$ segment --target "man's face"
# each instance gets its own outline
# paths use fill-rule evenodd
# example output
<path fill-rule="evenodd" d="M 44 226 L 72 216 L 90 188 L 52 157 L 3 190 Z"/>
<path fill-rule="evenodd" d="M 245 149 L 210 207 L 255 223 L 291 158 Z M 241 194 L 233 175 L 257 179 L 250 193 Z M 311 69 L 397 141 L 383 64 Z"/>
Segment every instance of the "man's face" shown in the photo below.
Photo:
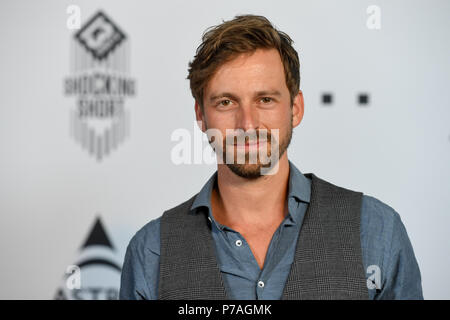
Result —
<path fill-rule="evenodd" d="M 286 84 L 283 65 L 277 49 L 259 49 L 251 54 L 242 54 L 218 68 L 204 90 L 203 112 L 196 102 L 196 114 L 197 120 L 202 122 L 202 131 L 209 129 L 218 130 L 221 134 L 222 139 L 221 143 L 215 145 L 218 156 L 223 156 L 223 162 L 236 174 L 242 177 L 253 179 L 261 176 L 261 168 L 274 165 L 272 156 L 273 150 L 277 150 L 276 162 L 284 154 L 290 142 L 292 135 L 292 129 L 299 124 L 303 115 L 303 99 L 301 90 L 294 99 L 292 107 L 290 93 Z M 271 159 L 270 163 L 264 162 L 259 154 L 264 154 Z"/>

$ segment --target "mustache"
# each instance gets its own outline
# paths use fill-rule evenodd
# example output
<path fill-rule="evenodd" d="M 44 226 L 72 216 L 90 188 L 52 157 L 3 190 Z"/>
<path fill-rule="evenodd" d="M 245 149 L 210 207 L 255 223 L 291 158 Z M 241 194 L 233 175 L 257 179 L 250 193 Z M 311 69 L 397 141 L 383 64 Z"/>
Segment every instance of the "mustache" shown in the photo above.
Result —
<path fill-rule="evenodd" d="M 238 144 L 238 140 L 241 143 L 247 143 L 251 144 L 259 142 L 265 142 L 270 141 L 272 140 L 272 136 L 270 132 L 271 131 L 266 131 L 266 134 L 261 134 L 258 130 L 254 133 L 241 134 L 235 135 L 231 135 L 225 136 L 223 140 L 226 145 L 234 145 Z"/>

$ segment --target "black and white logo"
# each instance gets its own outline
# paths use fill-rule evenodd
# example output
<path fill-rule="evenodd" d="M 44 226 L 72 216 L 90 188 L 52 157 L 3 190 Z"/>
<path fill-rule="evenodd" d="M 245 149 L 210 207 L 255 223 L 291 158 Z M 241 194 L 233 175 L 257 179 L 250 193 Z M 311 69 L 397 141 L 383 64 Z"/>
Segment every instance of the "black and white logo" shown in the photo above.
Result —
<path fill-rule="evenodd" d="M 93 227 L 84 243 L 80 249 L 80 253 L 75 263 L 68 266 L 64 273 L 62 284 L 55 294 L 55 299 L 72 300 L 116 300 L 119 296 L 121 265 L 116 249 L 110 239 L 101 221 L 100 217 L 97 217 Z"/>
<path fill-rule="evenodd" d="M 136 95 L 136 85 L 135 80 L 129 77 L 130 67 L 129 55 L 130 51 L 129 37 L 108 17 L 101 10 L 88 20 L 73 37 L 71 44 L 71 61 L 70 65 L 71 75 L 65 79 L 64 86 L 65 95 L 77 97 L 76 108 L 70 113 L 70 133 L 76 142 L 91 155 L 100 161 L 120 145 L 129 135 L 129 111 L 125 109 L 125 98 Z"/>

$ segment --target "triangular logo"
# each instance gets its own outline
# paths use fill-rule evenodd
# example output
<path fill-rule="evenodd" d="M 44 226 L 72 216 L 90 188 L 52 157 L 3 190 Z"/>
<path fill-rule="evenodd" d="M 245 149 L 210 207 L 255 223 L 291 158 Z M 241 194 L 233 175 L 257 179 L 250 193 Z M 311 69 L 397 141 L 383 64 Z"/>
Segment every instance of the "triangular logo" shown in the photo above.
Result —
<path fill-rule="evenodd" d="M 119 295 L 120 278 L 122 269 L 115 249 L 110 238 L 106 232 L 100 216 L 98 214 L 81 248 L 75 263 L 67 266 L 62 281 L 62 285 L 58 288 L 54 298 L 56 299 L 93 300 L 113 300 L 118 299 Z"/>
<path fill-rule="evenodd" d="M 110 239 L 106 233 L 106 232 L 101 221 L 100 217 L 97 217 L 93 227 L 92 228 L 87 238 L 87 239 L 80 249 L 81 250 L 82 250 L 90 246 L 95 245 L 105 246 L 111 249 L 111 250 L 115 250 Z"/>

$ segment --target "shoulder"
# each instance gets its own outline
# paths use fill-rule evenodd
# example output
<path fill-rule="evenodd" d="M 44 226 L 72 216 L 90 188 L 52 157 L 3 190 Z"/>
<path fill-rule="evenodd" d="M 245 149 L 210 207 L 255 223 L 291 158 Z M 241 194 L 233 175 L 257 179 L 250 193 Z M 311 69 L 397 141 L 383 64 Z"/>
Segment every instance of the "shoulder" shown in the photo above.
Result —
<path fill-rule="evenodd" d="M 177 213 L 187 209 L 191 206 L 194 199 L 195 199 L 195 194 L 194 196 L 180 204 L 166 210 L 165 210 L 163 214 L 156 218 L 151 220 L 138 230 L 135 234 L 130 241 L 129 247 L 133 250 L 143 253 L 147 250 L 155 254 L 160 255 L 160 247 L 161 221 L 168 217 L 173 217 Z"/>
<path fill-rule="evenodd" d="M 372 196 L 364 194 L 362 198 L 361 211 L 361 217 L 362 223 L 366 224 L 371 226 L 371 229 L 375 229 L 380 232 L 385 231 L 390 231 L 387 229 L 391 229 L 400 222 L 401 219 L 399 214 L 396 210 L 386 203 Z"/>
<path fill-rule="evenodd" d="M 130 241 L 129 247 L 137 252 L 143 253 L 147 250 L 155 254 L 160 254 L 160 224 L 161 216 L 152 220 L 147 223 L 137 231 Z"/>
<path fill-rule="evenodd" d="M 195 194 L 188 199 L 177 205 L 166 210 L 160 218 L 164 219 L 169 218 L 175 217 L 181 212 L 185 212 L 189 210 L 193 203 L 197 195 L 198 194 Z"/>
<path fill-rule="evenodd" d="M 364 195 L 363 197 L 361 215 L 361 231 L 366 233 L 371 240 L 380 243 L 384 243 L 386 247 L 391 249 L 390 253 L 392 254 L 406 246 L 410 246 L 409 237 L 407 233 L 406 228 L 399 213 L 389 205 L 371 196 Z"/>

